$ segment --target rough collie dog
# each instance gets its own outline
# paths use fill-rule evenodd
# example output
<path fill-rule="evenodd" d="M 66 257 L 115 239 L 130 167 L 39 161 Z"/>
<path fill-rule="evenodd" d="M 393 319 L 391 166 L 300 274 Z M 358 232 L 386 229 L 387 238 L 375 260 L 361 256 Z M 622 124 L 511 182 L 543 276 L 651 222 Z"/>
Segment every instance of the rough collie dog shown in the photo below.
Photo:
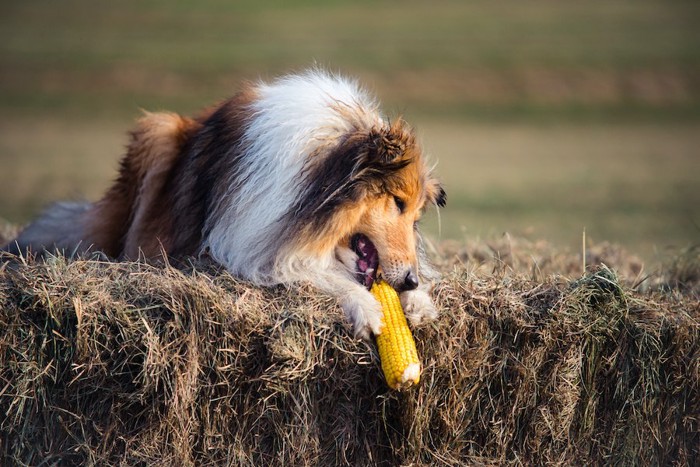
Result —
<path fill-rule="evenodd" d="M 237 276 L 262 285 L 308 282 L 336 297 L 354 327 L 355 335 L 366 338 L 381 331 L 381 309 L 368 290 L 380 267 L 382 275 L 399 293 L 407 316 L 414 324 L 437 315 L 428 295 L 430 270 L 421 249 L 417 223 L 426 205 L 445 205 L 445 192 L 429 170 L 412 130 L 400 119 L 390 123 L 379 111 L 376 102 L 353 81 L 318 70 L 282 77 L 268 84 L 260 82 L 246 85 L 240 93 L 194 119 L 170 113 L 148 113 L 136 124 L 116 181 L 103 198 L 95 203 L 59 203 L 26 228 L 7 249 L 16 253 L 55 249 L 71 252 L 97 249 L 116 259 L 207 254 Z"/>

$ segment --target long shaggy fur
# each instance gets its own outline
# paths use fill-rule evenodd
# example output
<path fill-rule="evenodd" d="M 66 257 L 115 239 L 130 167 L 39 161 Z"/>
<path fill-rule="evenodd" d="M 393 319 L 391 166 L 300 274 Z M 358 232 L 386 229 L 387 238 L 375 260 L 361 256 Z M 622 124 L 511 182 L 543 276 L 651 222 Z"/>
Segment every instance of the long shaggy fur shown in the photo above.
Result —
<path fill-rule="evenodd" d="M 428 169 L 411 129 L 401 119 L 391 123 L 379 112 L 377 103 L 353 81 L 315 69 L 301 74 L 282 77 L 270 83 L 249 83 L 235 96 L 194 119 L 168 113 L 148 113 L 136 124 L 116 182 L 102 199 L 93 204 L 59 204 L 49 209 L 6 248 L 16 252 L 57 249 L 69 252 L 98 249 L 115 258 L 156 258 L 164 252 L 171 256 L 207 254 L 236 275 L 260 284 L 309 282 L 337 297 L 359 336 L 381 331 L 379 306 L 357 278 L 358 252 L 352 248 L 352 236 L 363 233 L 377 250 L 383 276 L 398 289 L 410 320 L 417 322 L 436 315 L 428 296 L 426 280 L 416 289 L 418 276 L 424 279 L 429 267 L 421 254 L 416 224 L 426 204 L 444 205 L 445 193 Z"/>

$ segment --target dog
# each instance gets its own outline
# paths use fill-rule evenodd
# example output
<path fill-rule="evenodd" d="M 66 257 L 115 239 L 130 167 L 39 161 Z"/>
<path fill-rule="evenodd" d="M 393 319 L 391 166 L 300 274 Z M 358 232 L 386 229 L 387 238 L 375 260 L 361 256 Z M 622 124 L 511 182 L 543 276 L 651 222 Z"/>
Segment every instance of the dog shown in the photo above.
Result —
<path fill-rule="evenodd" d="M 172 257 L 207 254 L 234 275 L 260 285 L 309 283 L 336 298 L 360 339 L 381 333 L 381 307 L 368 290 L 381 268 L 381 276 L 398 291 L 407 317 L 414 325 L 438 315 L 428 293 L 434 273 L 422 249 L 417 220 L 428 205 L 445 206 L 446 193 L 428 166 L 412 129 L 400 118 L 392 122 L 380 113 L 376 100 L 355 81 L 317 68 L 268 82 L 248 82 L 237 95 L 191 119 L 172 113 L 145 113 L 131 133 L 126 154 L 121 161 L 118 177 L 104 197 L 94 203 L 60 203 L 51 207 L 5 248 L 15 254 L 55 250 L 82 253 L 97 249 L 116 259 Z"/>

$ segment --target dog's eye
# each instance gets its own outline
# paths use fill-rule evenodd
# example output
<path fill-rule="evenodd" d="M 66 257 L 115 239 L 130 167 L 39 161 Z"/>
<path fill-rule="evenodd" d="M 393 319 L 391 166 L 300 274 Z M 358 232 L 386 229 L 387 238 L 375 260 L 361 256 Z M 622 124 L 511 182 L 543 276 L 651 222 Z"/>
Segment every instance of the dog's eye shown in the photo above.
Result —
<path fill-rule="evenodd" d="M 399 210 L 400 213 L 403 213 L 405 209 L 405 202 L 400 198 L 396 196 L 394 196 L 394 200 L 396 205 Z"/>

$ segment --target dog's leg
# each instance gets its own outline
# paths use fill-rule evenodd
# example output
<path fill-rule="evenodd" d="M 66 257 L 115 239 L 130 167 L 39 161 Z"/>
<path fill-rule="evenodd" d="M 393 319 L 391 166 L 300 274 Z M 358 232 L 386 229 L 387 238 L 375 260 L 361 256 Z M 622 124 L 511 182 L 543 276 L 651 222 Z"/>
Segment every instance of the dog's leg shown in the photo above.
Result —
<path fill-rule="evenodd" d="M 371 293 L 355 279 L 354 269 L 358 257 L 352 250 L 345 248 L 335 248 L 335 258 L 327 258 L 322 261 L 309 262 L 308 257 L 299 261 L 284 274 L 283 282 L 308 282 L 323 291 L 335 297 L 348 320 L 352 324 L 355 337 L 369 340 L 372 334 L 380 334 L 382 327 L 382 313 L 380 305 Z"/>
<path fill-rule="evenodd" d="M 419 237 L 417 253 L 418 253 L 419 268 L 421 279 L 421 286 L 414 290 L 407 291 L 400 293 L 400 300 L 406 316 L 410 323 L 414 326 L 437 318 L 438 312 L 432 300 L 429 295 L 430 290 L 435 282 L 439 279 L 439 274 L 428 260 L 423 243 L 423 239 Z"/>
<path fill-rule="evenodd" d="M 59 251 L 67 255 L 88 251 L 92 244 L 92 240 L 86 233 L 85 224 L 91 205 L 87 203 L 58 203 L 50 207 L 36 220 L 24 229 L 16 239 L 6 246 L 5 250 L 15 254 L 26 254 L 28 250 L 38 253 Z"/>
<path fill-rule="evenodd" d="M 377 335 L 381 333 L 383 327 L 381 307 L 373 295 L 362 286 L 350 280 L 347 285 L 338 296 L 339 303 L 347 318 L 353 325 L 354 336 L 369 341 L 372 334 Z M 341 289 L 336 289 L 332 294 L 338 293 Z"/>
<path fill-rule="evenodd" d="M 369 340 L 372 334 L 376 335 L 382 332 L 382 313 L 380 304 L 369 291 L 352 277 L 348 277 L 343 271 L 334 268 L 305 278 L 318 288 L 335 297 L 343 310 L 346 317 L 352 324 L 355 337 Z"/>

